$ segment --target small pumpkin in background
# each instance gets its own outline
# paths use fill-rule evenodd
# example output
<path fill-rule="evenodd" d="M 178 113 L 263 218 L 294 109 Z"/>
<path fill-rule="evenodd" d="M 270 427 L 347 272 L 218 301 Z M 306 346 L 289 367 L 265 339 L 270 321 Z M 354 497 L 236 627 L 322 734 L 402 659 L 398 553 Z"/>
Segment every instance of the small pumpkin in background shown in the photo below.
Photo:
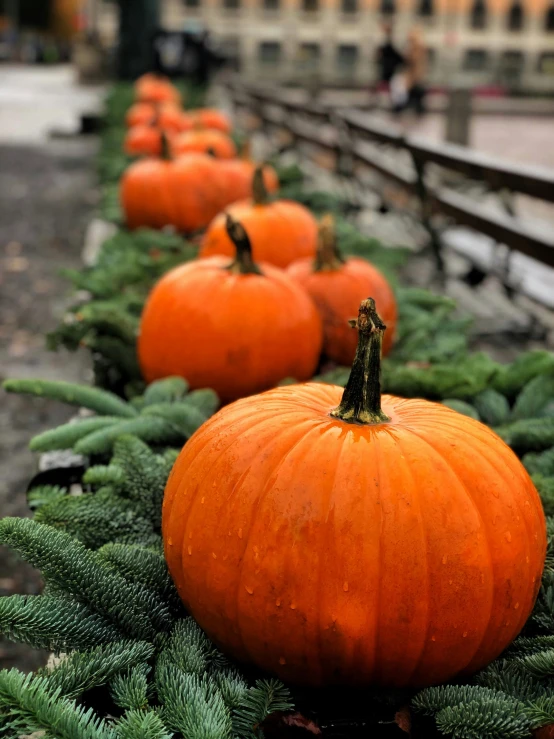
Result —
<path fill-rule="evenodd" d="M 205 130 L 193 130 L 182 133 L 176 136 L 172 141 L 172 152 L 175 157 L 193 152 L 209 154 L 220 159 L 231 159 L 237 156 L 237 152 L 236 147 L 232 139 L 221 131 L 207 129 Z"/>
<path fill-rule="evenodd" d="M 155 73 L 146 73 L 136 80 L 134 88 L 137 101 L 158 104 L 156 103 L 171 102 L 177 104 L 181 104 L 181 95 L 175 86 L 171 83 L 169 79 L 163 75 Z"/>
<path fill-rule="evenodd" d="M 240 661 L 250 662 L 288 682 L 315 685 L 342 684 L 423 687 L 477 671 L 498 656 L 521 630 L 531 611 L 540 586 L 546 548 L 545 520 L 537 491 L 517 456 L 491 429 L 438 403 L 381 395 L 379 375 L 383 325 L 370 298 L 362 302 L 356 323 L 360 339 L 347 388 L 315 383 L 282 387 L 229 404 L 200 427 L 183 448 L 165 487 L 161 527 L 167 566 L 186 608 L 217 646 Z"/>
<path fill-rule="evenodd" d="M 327 358 L 339 364 L 349 366 L 354 359 L 358 338 L 349 325 L 349 320 L 355 318 L 361 300 L 369 294 L 373 295 L 376 302 L 380 307 L 380 314 L 387 327 L 383 342 L 383 354 L 387 354 L 392 347 L 397 319 L 397 308 L 394 294 L 387 280 L 378 269 L 362 258 L 342 256 L 338 247 L 334 221 L 330 214 L 322 219 L 319 230 L 318 250 L 315 259 L 305 259 L 294 262 L 288 267 L 288 274 L 306 289 L 314 301 L 322 317 L 324 329 L 324 341 L 323 352 Z"/>
<path fill-rule="evenodd" d="M 148 103 L 136 103 L 128 109 L 126 116 L 126 124 L 128 128 L 143 125 L 156 125 L 165 131 L 172 132 L 180 132 L 193 129 L 193 124 L 191 118 L 178 106 L 172 103 L 164 103 L 159 105 L 155 105 Z"/>
<path fill-rule="evenodd" d="M 319 225 L 310 211 L 299 203 L 287 200 L 270 201 L 265 185 L 264 166 L 259 166 L 254 170 L 252 189 L 254 199 L 230 205 L 227 212 L 236 220 L 240 221 L 248 233 L 252 245 L 254 260 L 285 268 L 292 262 L 303 257 L 315 257 Z M 234 247 L 226 228 L 225 214 L 220 214 L 212 222 L 203 237 L 199 256 L 206 257 L 218 254 L 233 256 Z"/>
<path fill-rule="evenodd" d="M 232 124 L 230 118 L 224 113 L 216 109 L 208 108 L 203 108 L 190 111 L 190 115 L 194 125 L 199 128 L 212 129 L 218 130 L 224 133 L 230 133 L 232 129 Z"/>
<path fill-rule="evenodd" d="M 203 154 L 194 154 L 174 160 L 167 159 L 167 146 L 164 147 L 165 158 L 146 158 L 133 163 L 125 170 L 120 183 L 120 198 L 128 229 L 134 229 L 140 227 L 161 228 L 172 224 L 178 231 L 189 233 L 206 227 L 223 206 L 225 194 L 225 184 L 218 167 L 218 162 L 211 157 Z"/>
<path fill-rule="evenodd" d="M 228 216 L 227 229 L 236 249 L 236 257 L 232 260 L 222 256 L 187 263 L 167 273 L 156 285 L 147 299 L 141 320 L 138 341 L 138 359 L 146 382 L 173 375 L 185 376 L 192 388 L 211 387 L 225 402 L 270 388 L 282 379 L 292 376 L 305 380 L 312 376 L 317 366 L 322 340 L 321 320 L 309 296 L 281 270 L 265 264 L 253 263 L 249 239 L 243 227 Z"/>
<path fill-rule="evenodd" d="M 228 204 L 242 200 L 253 198 L 253 178 L 257 165 L 250 157 L 250 146 L 248 141 L 242 149 L 240 158 L 230 159 L 221 161 L 221 168 L 227 180 L 226 188 L 228 195 Z M 271 165 L 263 165 L 263 179 L 265 188 L 268 193 L 272 193 L 277 191 L 279 187 L 279 182 L 277 174 Z"/>
<path fill-rule="evenodd" d="M 162 155 L 163 147 L 162 137 L 163 135 L 162 130 L 153 122 L 149 124 L 139 125 L 129 128 L 124 138 L 123 145 L 124 152 L 129 156 L 143 156 L 158 157 Z"/>

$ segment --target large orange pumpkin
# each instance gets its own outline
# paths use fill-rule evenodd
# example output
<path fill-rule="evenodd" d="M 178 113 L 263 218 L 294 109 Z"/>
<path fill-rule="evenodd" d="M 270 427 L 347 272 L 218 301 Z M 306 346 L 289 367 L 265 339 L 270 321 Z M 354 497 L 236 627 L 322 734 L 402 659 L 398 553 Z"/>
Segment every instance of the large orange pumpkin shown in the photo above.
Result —
<path fill-rule="evenodd" d="M 175 86 L 170 82 L 168 78 L 162 75 L 154 73 L 147 73 L 139 78 L 135 83 L 134 89 L 137 101 L 142 102 L 154 103 L 171 102 L 178 104 L 181 102 L 181 95 Z"/>
<path fill-rule="evenodd" d="M 203 108 L 190 111 L 190 115 L 194 122 L 199 128 L 214 129 L 221 131 L 224 133 L 230 133 L 232 129 L 232 125 L 228 116 L 224 113 L 216 109 L 208 108 Z"/>
<path fill-rule="evenodd" d="M 305 259 L 294 262 L 288 267 L 288 274 L 306 289 L 316 304 L 323 320 L 324 330 L 324 341 L 323 352 L 330 359 L 342 365 L 351 365 L 355 355 L 357 342 L 356 333 L 351 330 L 348 321 L 356 316 L 360 302 L 368 294 L 373 295 L 387 328 L 383 341 L 383 353 L 387 354 L 390 350 L 393 342 L 397 318 L 397 309 L 394 294 L 385 277 L 372 265 L 362 258 L 353 257 L 345 258 L 341 255 L 337 242 L 333 219 L 330 215 L 322 219 L 320 226 L 318 250 L 315 260 Z"/>
<path fill-rule="evenodd" d="M 220 168 L 226 181 L 227 202 L 232 203 L 253 198 L 253 178 L 257 165 L 252 161 L 248 159 L 237 158 L 233 159 L 221 160 L 220 164 Z M 273 193 L 277 191 L 279 187 L 279 182 L 277 174 L 272 166 L 264 165 L 263 170 L 264 185 L 268 193 Z"/>
<path fill-rule="evenodd" d="M 159 105 L 155 105 L 148 103 L 136 103 L 128 109 L 126 116 L 126 125 L 130 128 L 143 125 L 155 125 L 165 131 L 174 132 L 181 132 L 193 129 L 193 123 L 190 117 L 176 105 L 171 103 L 167 103 Z"/>
<path fill-rule="evenodd" d="M 220 159 L 231 159 L 237 156 L 237 151 L 235 145 L 230 137 L 220 131 L 207 129 L 209 130 L 194 130 L 185 132 L 178 135 L 172 140 L 172 149 L 174 156 L 196 152 L 206 153 Z"/>
<path fill-rule="evenodd" d="M 252 260 L 249 240 L 242 226 L 228 218 L 228 229 L 238 252 L 233 262 L 223 256 L 187 263 L 169 272 L 157 284 L 148 299 L 142 316 L 138 344 L 138 356 L 144 377 L 149 382 L 171 375 L 185 376 L 192 388 L 211 387 L 226 401 L 267 389 L 286 377 L 310 378 L 315 371 L 321 349 L 322 333 L 321 321 L 313 303 L 304 291 L 281 271 L 269 265 L 256 265 Z"/>
<path fill-rule="evenodd" d="M 318 685 L 330 683 L 418 686 L 433 684 L 477 670 L 499 655 L 520 631 L 530 613 L 540 585 L 546 547 L 545 522 L 538 494 L 518 458 L 489 428 L 438 403 L 380 395 L 379 362 L 382 326 L 371 300 L 363 301 L 358 318 L 359 345 L 347 389 L 321 384 L 286 386 L 228 405 L 203 425 L 185 445 L 168 480 L 164 497 L 162 526 L 166 560 L 185 607 L 220 648 L 241 661 L 253 662 L 286 681 Z"/>
<path fill-rule="evenodd" d="M 128 228 L 133 229 L 140 227 L 161 228 L 167 225 L 174 225 L 177 230 L 187 233 L 206 227 L 225 204 L 224 182 L 219 171 L 217 161 L 209 156 L 201 154 L 192 154 L 175 160 L 157 159 L 149 158 L 137 161 L 129 166 L 121 178 L 120 189 L 120 198 Z"/>
<path fill-rule="evenodd" d="M 283 269 L 296 259 L 315 256 L 318 230 L 317 222 L 308 209 L 296 202 L 285 200 L 269 201 L 264 182 L 263 167 L 256 167 L 253 179 L 253 200 L 234 204 L 228 208 L 228 213 L 235 219 L 242 223 L 248 232 L 252 244 L 254 260 L 267 262 Z M 225 228 L 225 214 L 220 214 L 211 224 L 202 240 L 200 256 L 205 257 L 219 254 L 231 256 L 235 250 Z"/>

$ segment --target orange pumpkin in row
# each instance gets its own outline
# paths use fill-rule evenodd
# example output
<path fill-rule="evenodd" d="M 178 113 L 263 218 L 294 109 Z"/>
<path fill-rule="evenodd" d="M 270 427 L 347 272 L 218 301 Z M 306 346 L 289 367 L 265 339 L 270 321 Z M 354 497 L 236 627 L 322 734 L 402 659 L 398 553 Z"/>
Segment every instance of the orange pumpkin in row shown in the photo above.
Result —
<path fill-rule="evenodd" d="M 397 319 L 397 309 L 394 294 L 386 278 L 372 265 L 364 259 L 356 257 L 344 258 L 338 248 L 333 216 L 325 216 L 320 224 L 318 249 L 315 259 L 308 258 L 293 262 L 288 268 L 288 274 L 306 289 L 314 301 L 322 317 L 324 325 L 324 341 L 323 352 L 327 358 L 341 365 L 350 366 L 354 358 L 357 344 L 357 336 L 349 326 L 349 320 L 355 317 L 361 300 L 369 294 L 373 295 L 380 308 L 380 313 L 388 328 L 383 341 L 383 354 L 387 354 L 392 347 Z"/>
<path fill-rule="evenodd" d="M 176 87 L 172 84 L 168 78 L 163 75 L 155 73 L 146 73 L 136 80 L 134 88 L 136 100 L 140 102 L 157 104 L 169 102 L 177 104 L 181 104 L 181 96 Z"/>
<path fill-rule="evenodd" d="M 227 215 L 227 229 L 237 255 L 231 260 L 223 256 L 189 262 L 167 273 L 156 285 L 147 300 L 141 320 L 138 342 L 138 356 L 143 375 L 148 382 L 172 375 L 185 377 L 192 388 L 212 387 L 224 402 L 272 387 L 282 379 L 292 376 L 305 380 L 312 376 L 318 362 L 322 340 L 321 320 L 313 303 L 304 290 L 282 271 L 270 265 L 253 262 L 249 237 L 242 226 Z"/>
<path fill-rule="evenodd" d="M 537 490 L 516 455 L 491 429 L 438 403 L 381 395 L 379 377 L 382 334 L 385 328 L 371 299 L 362 301 L 356 323 L 359 335 L 357 353 L 346 388 L 313 383 L 279 388 L 229 404 L 208 420 L 185 444 L 167 482 L 163 504 L 162 529 L 167 565 L 185 607 L 218 647 L 241 662 L 250 662 L 288 682 L 312 685 L 345 684 L 414 687 L 437 684 L 478 670 L 496 658 L 519 633 L 530 614 L 540 586 L 546 548 L 545 520 Z M 261 290 L 251 297 L 252 307 L 267 318 L 258 340 L 265 348 L 266 332 L 274 330 Z M 194 295 L 219 311 L 220 301 L 210 302 L 205 283 Z M 291 338 L 283 350 L 287 354 L 299 337 Z"/>
<path fill-rule="evenodd" d="M 283 200 L 270 201 L 267 190 L 262 168 L 258 167 L 255 171 L 252 185 L 253 197 L 252 201 L 238 202 L 227 209 L 228 214 L 242 223 L 248 234 L 252 244 L 253 253 L 255 261 L 263 261 L 282 268 L 287 266 L 293 261 L 302 257 L 315 257 L 318 229 L 317 222 L 309 210 L 300 204 L 293 201 Z M 234 246 L 228 234 L 225 214 L 220 214 L 211 224 L 202 240 L 199 256 L 204 257 L 216 255 L 233 256 Z"/>

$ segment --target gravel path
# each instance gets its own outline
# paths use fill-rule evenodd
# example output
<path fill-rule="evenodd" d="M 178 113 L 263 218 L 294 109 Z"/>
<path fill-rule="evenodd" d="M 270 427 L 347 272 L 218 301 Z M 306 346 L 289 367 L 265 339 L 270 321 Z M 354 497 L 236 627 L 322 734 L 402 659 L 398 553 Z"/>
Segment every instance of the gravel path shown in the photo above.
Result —
<path fill-rule="evenodd" d="M 0 146 L 0 380 L 9 377 L 36 377 L 77 381 L 88 379 L 85 354 L 47 351 L 44 345 L 44 335 L 56 326 L 68 298 L 68 284 L 59 274 L 60 268 L 79 267 L 84 231 L 92 213 L 96 196 L 92 158 L 96 145 L 96 141 L 81 139 L 49 140 L 42 146 Z M 53 427 L 69 418 L 73 410 L 54 402 L 0 392 L 0 515 L 28 516 L 25 493 L 29 481 L 36 470 L 37 457 L 27 450 L 29 439 L 42 430 Z M 39 576 L 7 550 L 0 550 L 0 594 L 39 592 L 40 582 Z M 0 666 L 31 670 L 43 662 L 44 655 L 20 645 L 0 640 Z"/>

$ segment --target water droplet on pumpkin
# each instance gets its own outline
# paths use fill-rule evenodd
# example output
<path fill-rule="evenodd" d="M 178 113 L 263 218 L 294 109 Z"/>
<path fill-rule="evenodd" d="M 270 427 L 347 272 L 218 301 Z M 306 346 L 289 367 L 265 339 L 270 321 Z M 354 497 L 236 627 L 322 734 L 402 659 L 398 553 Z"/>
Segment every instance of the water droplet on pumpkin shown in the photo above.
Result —
<path fill-rule="evenodd" d="M 520 605 L 518 601 L 514 606 L 514 609 L 517 610 L 519 609 L 519 605 Z"/>
<path fill-rule="evenodd" d="M 201 504 L 204 504 L 205 500 L 205 496 L 204 495 L 201 499 Z"/>
<path fill-rule="evenodd" d="M 528 500 L 525 501 L 525 506 L 528 507 L 530 506 L 530 504 Z"/>
<path fill-rule="evenodd" d="M 276 606 L 279 607 L 280 607 L 281 603 L 281 601 L 282 600 L 278 599 L 276 601 Z"/>
<path fill-rule="evenodd" d="M 169 546 L 173 546 L 173 539 L 170 537 L 169 536 L 168 542 Z"/>
<path fill-rule="evenodd" d="M 509 620 L 504 623 L 505 626 L 509 626 L 510 625 L 510 621 Z"/>
<path fill-rule="evenodd" d="M 349 583 L 345 581 L 343 585 L 343 589 L 346 593 L 347 592 L 349 588 L 348 584 Z"/>
<path fill-rule="evenodd" d="M 526 563 L 529 564 L 530 560 L 529 556 L 526 556 Z"/>
<path fill-rule="evenodd" d="M 290 607 L 293 611 L 294 610 L 296 609 L 296 605 L 295 603 L 291 603 Z"/>
<path fill-rule="evenodd" d="M 286 665 L 286 659 L 284 657 L 280 657 L 279 662 L 280 665 Z"/>
<path fill-rule="evenodd" d="M 492 520 L 493 527 L 494 525 L 495 527 L 498 521 L 499 516 L 497 515 L 495 515 Z"/>
<path fill-rule="evenodd" d="M 434 636 L 435 635 L 431 636 L 431 641 L 435 642 L 436 641 L 436 637 Z"/>
<path fill-rule="evenodd" d="M 231 536 L 232 535 L 232 531 L 230 529 L 228 532 L 228 536 Z"/>
<path fill-rule="evenodd" d="M 239 539 L 242 539 L 243 533 L 242 528 L 239 528 L 238 531 L 238 535 Z"/>
<path fill-rule="evenodd" d="M 511 542 L 512 538 L 511 534 L 508 530 L 505 534 L 505 537 L 508 542 Z"/>
<path fill-rule="evenodd" d="M 494 497 L 499 498 L 499 494 L 498 490 L 497 490 L 493 488 L 492 491 Z"/>
<path fill-rule="evenodd" d="M 485 580 L 485 578 L 484 573 L 481 573 L 481 584 L 484 584 Z"/>
<path fill-rule="evenodd" d="M 442 564 L 444 565 L 448 564 L 447 563 L 448 558 L 447 555 L 444 555 L 442 558 Z"/>
<path fill-rule="evenodd" d="M 537 577 L 533 576 L 532 581 L 532 583 L 535 583 L 536 582 L 536 578 Z"/>
<path fill-rule="evenodd" d="M 212 557 L 215 559 L 217 559 L 217 554 L 214 552 L 212 552 Z"/>
<path fill-rule="evenodd" d="M 449 581 L 450 586 L 451 585 L 453 584 L 453 580 L 451 578 Z"/>
<path fill-rule="evenodd" d="M 193 554 L 192 553 L 192 547 L 190 546 L 188 546 L 187 550 L 189 555 Z"/>
<path fill-rule="evenodd" d="M 462 636 L 464 637 L 462 638 L 466 638 L 468 634 L 468 632 L 466 631 L 464 631 Z"/>
<path fill-rule="evenodd" d="M 248 586 L 245 586 L 246 591 L 251 595 L 252 595 L 254 591 L 252 587 Z"/>

